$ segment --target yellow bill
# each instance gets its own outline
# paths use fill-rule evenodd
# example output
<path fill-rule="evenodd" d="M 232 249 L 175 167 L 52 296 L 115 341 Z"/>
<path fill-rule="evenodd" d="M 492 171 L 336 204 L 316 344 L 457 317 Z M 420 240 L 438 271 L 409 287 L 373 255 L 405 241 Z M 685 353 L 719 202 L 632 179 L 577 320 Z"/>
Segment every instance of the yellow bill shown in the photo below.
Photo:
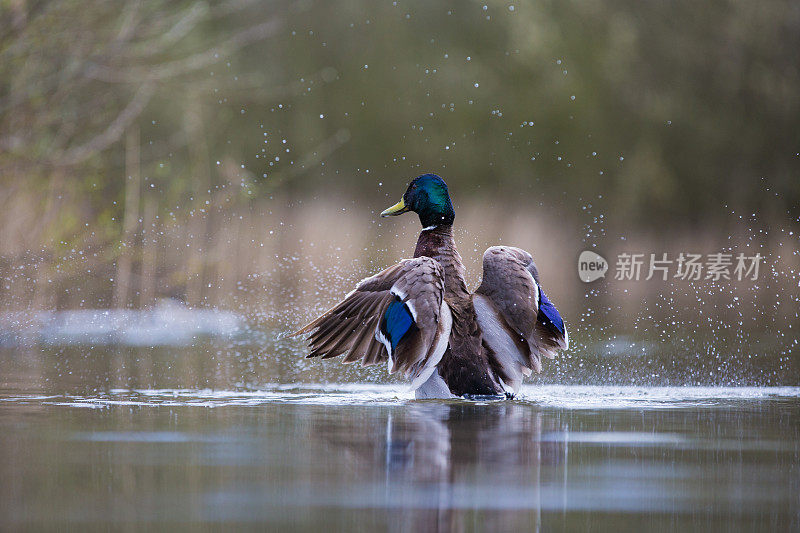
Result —
<path fill-rule="evenodd" d="M 381 217 L 394 216 L 402 214 L 407 212 L 410 210 L 406 206 L 402 198 L 398 203 L 383 211 L 380 215 Z"/>

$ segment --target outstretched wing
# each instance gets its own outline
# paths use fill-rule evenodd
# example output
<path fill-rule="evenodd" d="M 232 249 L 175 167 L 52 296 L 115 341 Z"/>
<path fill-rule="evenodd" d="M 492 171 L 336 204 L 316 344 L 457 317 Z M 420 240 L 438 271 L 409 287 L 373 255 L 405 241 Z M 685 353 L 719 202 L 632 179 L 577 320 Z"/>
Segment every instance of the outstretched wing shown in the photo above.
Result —
<path fill-rule="evenodd" d="M 532 370 L 541 372 L 541 356 L 553 358 L 558 349 L 568 349 L 568 335 L 563 320 L 555 307 L 545 295 L 540 286 L 537 268 L 530 254 L 519 248 L 504 246 L 495 246 L 486 250 L 483 257 L 483 279 L 473 298 L 479 324 L 483 333 L 484 343 L 488 346 L 493 367 L 507 385 L 516 391 L 521 383 L 523 375 L 530 375 Z"/>
<path fill-rule="evenodd" d="M 387 360 L 390 373 L 399 371 L 413 380 L 412 388 L 417 388 L 431 375 L 447 347 L 452 321 L 450 309 L 443 298 L 444 286 L 443 270 L 437 261 L 427 257 L 406 259 L 374 276 L 365 279 L 340 303 L 300 330 L 296 334 L 311 332 L 309 337 L 310 357 L 332 358 L 343 354 L 345 363 L 361 360 L 364 366 Z"/>

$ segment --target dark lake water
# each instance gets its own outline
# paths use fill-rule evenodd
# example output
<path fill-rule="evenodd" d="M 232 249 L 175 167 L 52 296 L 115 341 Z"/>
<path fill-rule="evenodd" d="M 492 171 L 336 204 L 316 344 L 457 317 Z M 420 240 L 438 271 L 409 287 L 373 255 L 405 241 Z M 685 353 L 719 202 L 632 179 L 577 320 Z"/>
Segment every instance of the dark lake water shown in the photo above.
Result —
<path fill-rule="evenodd" d="M 415 401 L 402 385 L 268 385 L 255 389 L 112 389 L 87 393 L 53 392 L 46 387 L 25 388 L 18 380 L 0 391 L 0 529 L 170 529 L 217 530 L 237 526 L 267 530 L 389 531 L 716 530 L 797 530 L 800 526 L 800 388 L 527 386 L 517 400 L 495 402 Z"/>

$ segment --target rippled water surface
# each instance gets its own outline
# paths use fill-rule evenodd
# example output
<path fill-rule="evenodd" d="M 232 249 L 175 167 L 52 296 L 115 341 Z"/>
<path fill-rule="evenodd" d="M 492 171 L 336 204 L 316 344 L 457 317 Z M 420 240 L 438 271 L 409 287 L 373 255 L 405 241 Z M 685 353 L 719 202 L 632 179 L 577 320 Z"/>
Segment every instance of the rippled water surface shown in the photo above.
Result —
<path fill-rule="evenodd" d="M 123 529 L 127 527 L 216 529 L 238 525 L 269 529 L 362 531 L 503 530 L 800 529 L 800 387 L 777 388 L 528 386 L 516 400 L 491 402 L 417 401 L 401 386 L 344 384 L 319 386 L 276 385 L 247 390 L 117 389 L 92 394 L 56 394 L 7 388 L 0 396 L 0 504 L 0 529 L 30 527 Z"/>

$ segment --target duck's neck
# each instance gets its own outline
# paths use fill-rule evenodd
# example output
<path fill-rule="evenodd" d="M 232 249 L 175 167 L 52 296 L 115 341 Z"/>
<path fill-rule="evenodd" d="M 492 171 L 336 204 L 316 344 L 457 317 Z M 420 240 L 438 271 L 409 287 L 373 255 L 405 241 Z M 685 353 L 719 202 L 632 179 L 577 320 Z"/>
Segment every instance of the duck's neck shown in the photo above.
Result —
<path fill-rule="evenodd" d="M 453 234 L 453 225 L 439 225 L 423 229 L 419 236 L 414 254 L 414 258 L 423 256 L 430 257 L 438 261 L 444 269 L 445 277 L 445 298 L 458 300 L 470 298 L 465 281 L 465 270 L 461 257 L 456 249 Z"/>

